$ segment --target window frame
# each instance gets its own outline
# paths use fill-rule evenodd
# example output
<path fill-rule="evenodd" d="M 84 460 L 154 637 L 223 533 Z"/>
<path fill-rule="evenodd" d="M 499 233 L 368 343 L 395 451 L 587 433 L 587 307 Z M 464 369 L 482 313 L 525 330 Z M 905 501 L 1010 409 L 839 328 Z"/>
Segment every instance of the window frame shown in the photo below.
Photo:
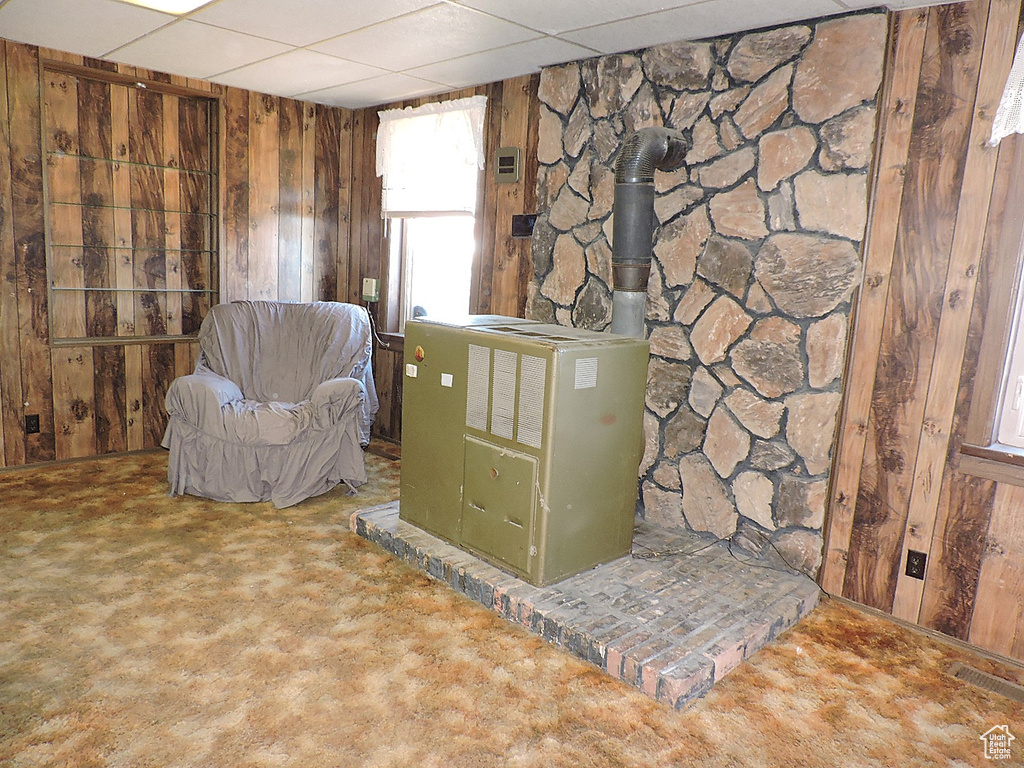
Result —
<path fill-rule="evenodd" d="M 403 244 L 394 242 L 394 221 L 416 216 L 451 215 L 451 211 L 394 211 L 389 214 L 383 207 L 383 177 L 374 177 L 382 196 L 378 200 L 382 220 L 380 240 L 380 277 L 378 315 L 383 339 L 400 347 L 404 342 L 404 333 L 401 329 L 404 260 L 397 251 Z M 475 90 L 471 92 L 455 92 L 445 98 L 412 102 L 420 105 L 453 101 L 475 96 L 485 96 L 483 145 L 484 167 L 479 169 L 476 187 L 476 201 L 473 213 L 462 212 L 473 217 L 474 224 L 474 251 L 470 270 L 470 314 L 477 314 L 483 311 L 480 283 L 485 245 L 482 234 L 487 213 L 485 206 L 488 196 L 489 173 L 494 150 L 491 124 L 495 117 L 495 100 L 489 91 Z M 373 108 L 375 118 L 378 109 Z"/>
<path fill-rule="evenodd" d="M 208 217 L 205 234 L 208 240 L 209 268 L 206 288 L 198 289 L 141 288 L 119 289 L 95 289 L 114 294 L 129 291 L 134 305 L 139 294 L 160 294 L 166 298 L 175 293 L 202 293 L 208 296 L 208 303 L 200 319 L 219 301 L 221 261 L 220 243 L 221 215 L 220 155 L 222 149 L 220 131 L 222 99 L 217 93 L 147 78 L 124 75 L 120 73 L 43 57 L 39 67 L 40 94 L 45 94 L 47 74 L 55 73 L 112 85 L 140 89 L 165 95 L 206 101 L 209 144 L 207 180 L 209 209 L 200 214 Z M 40 127 L 44 165 L 42 201 L 45 241 L 49 342 L 50 347 L 71 347 L 195 341 L 198 337 L 198 325 L 193 333 L 133 334 L 94 336 L 58 336 L 54 335 L 54 291 L 63 292 L 63 287 L 54 285 L 53 265 L 55 261 L 52 222 L 49 174 L 44 164 L 50 153 L 47 125 L 45 95 L 40 114 Z M 160 170 L 182 170 L 170 165 L 160 165 Z M 147 250 L 132 243 L 131 250 Z M 133 206 L 129 206 L 128 211 L 138 210 Z"/>

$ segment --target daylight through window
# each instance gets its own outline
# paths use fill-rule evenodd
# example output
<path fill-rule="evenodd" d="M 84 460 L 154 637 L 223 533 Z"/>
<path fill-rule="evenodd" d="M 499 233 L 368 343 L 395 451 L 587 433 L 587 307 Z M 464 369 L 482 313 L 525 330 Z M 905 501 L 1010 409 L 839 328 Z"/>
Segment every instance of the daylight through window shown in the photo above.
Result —
<path fill-rule="evenodd" d="M 391 280 L 398 282 L 395 307 L 391 308 L 392 330 L 403 330 L 405 322 L 413 316 L 468 313 L 470 305 L 470 277 L 476 246 L 474 231 L 479 176 L 484 163 L 485 96 L 429 104 L 419 107 L 381 112 L 377 141 L 377 174 L 383 178 L 382 214 L 386 219 L 390 241 Z"/>

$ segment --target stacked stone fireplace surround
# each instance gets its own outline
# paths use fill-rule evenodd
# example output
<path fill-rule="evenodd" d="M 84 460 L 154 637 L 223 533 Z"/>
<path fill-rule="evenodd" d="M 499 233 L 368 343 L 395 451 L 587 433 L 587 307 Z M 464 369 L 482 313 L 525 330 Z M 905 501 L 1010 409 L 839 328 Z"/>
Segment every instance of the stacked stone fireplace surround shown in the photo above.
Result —
<path fill-rule="evenodd" d="M 641 514 L 651 524 L 727 538 L 750 553 L 784 560 L 813 577 L 820 565 L 831 450 L 840 399 L 851 296 L 861 277 L 860 246 L 865 232 L 868 184 L 887 31 L 886 14 L 875 11 L 697 42 L 676 43 L 547 68 L 540 78 L 539 213 L 532 246 L 535 274 L 528 296 L 527 317 L 603 331 L 610 323 L 613 163 L 622 140 L 641 127 L 663 125 L 681 130 L 693 139 L 684 169 L 656 175 L 656 234 L 646 313 L 651 355 L 644 421 L 646 448 L 640 471 Z"/>

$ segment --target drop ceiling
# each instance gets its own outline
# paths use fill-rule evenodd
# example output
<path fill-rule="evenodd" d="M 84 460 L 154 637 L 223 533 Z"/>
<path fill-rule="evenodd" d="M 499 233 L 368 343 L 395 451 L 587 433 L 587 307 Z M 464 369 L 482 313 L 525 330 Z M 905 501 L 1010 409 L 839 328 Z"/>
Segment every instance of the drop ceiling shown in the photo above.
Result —
<path fill-rule="evenodd" d="M 878 6 L 879 0 L 447 0 L 218 0 L 180 17 L 115 0 L 0 0 L 0 37 L 155 70 L 273 94 L 349 108 L 371 106 L 527 74 L 548 65 L 686 39 L 698 39 Z M 921 0 L 892 0 L 884 5 L 895 10 L 927 4 Z"/>

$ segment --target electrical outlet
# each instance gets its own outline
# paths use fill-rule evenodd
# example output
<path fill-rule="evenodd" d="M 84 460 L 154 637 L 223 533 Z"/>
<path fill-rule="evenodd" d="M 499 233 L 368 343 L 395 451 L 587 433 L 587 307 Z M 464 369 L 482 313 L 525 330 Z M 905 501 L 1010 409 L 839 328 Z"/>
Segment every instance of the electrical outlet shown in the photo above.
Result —
<path fill-rule="evenodd" d="M 372 278 L 364 278 L 362 282 L 362 297 L 365 302 L 379 302 L 379 280 Z"/>
<path fill-rule="evenodd" d="M 25 415 L 25 434 L 36 434 L 40 432 L 40 416 L 37 414 Z"/>
<path fill-rule="evenodd" d="M 905 572 L 907 576 L 921 580 L 925 579 L 925 574 L 927 558 L 927 554 L 925 553 L 912 550 L 908 550 L 906 570 Z"/>

